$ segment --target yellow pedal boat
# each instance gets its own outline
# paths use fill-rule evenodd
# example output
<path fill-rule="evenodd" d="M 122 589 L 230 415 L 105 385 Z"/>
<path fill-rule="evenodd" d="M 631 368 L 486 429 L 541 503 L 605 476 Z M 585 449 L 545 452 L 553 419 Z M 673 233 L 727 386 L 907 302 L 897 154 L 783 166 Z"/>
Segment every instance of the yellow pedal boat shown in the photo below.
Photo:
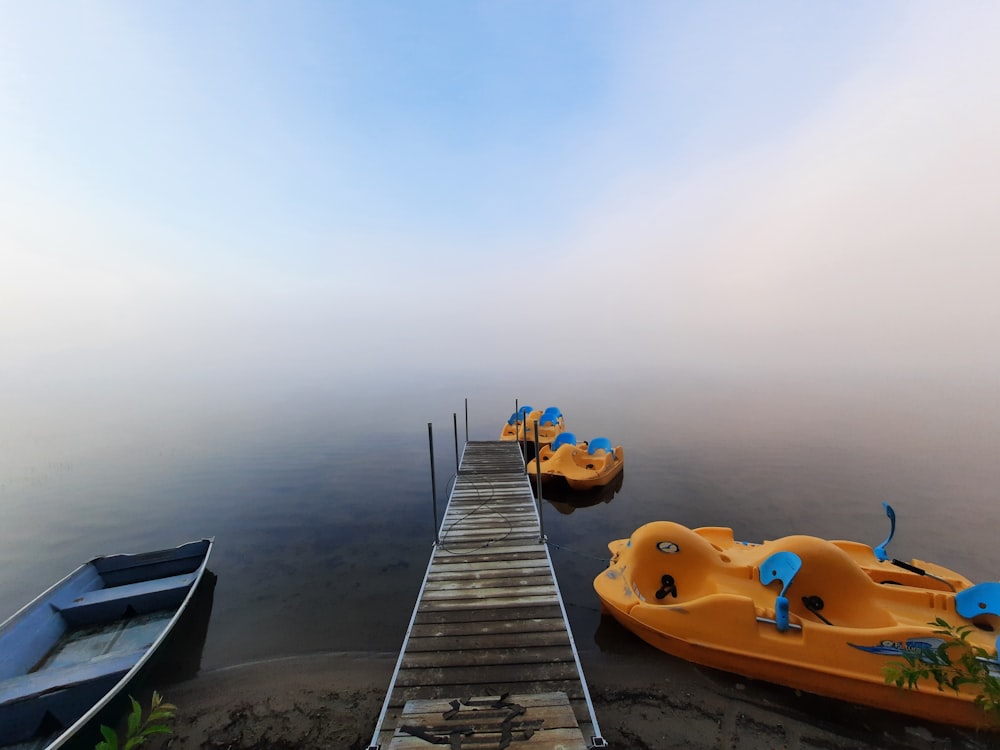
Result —
<path fill-rule="evenodd" d="M 538 472 L 544 482 L 556 478 L 563 478 L 571 489 L 583 490 L 607 485 L 622 472 L 624 464 L 624 454 L 622 446 L 615 447 L 607 437 L 598 437 L 590 441 L 578 442 L 573 433 L 563 432 L 550 445 L 540 448 L 538 457 L 528 462 L 526 470 L 529 477 L 535 477 Z M 541 465 L 540 472 L 537 466 L 537 460 Z"/>
<path fill-rule="evenodd" d="M 974 584 L 956 572 L 919 561 L 903 564 L 881 559 L 872 546 L 799 535 L 753 544 L 735 541 L 731 529 L 718 527 L 692 529 L 673 522 L 659 521 L 640 526 L 630 538 L 610 542 L 611 565 L 593 581 L 603 609 L 629 630 L 661 650 L 699 664 L 817 694 L 944 723 L 972 727 L 1000 727 L 976 703 L 972 687 L 940 691 L 932 679 L 921 681 L 914 690 L 886 684 L 883 666 L 905 653 L 927 648 L 930 655 L 943 641 L 933 623 L 939 617 L 954 627 L 971 626 L 968 642 L 989 652 L 986 668 L 1000 677 L 996 640 L 1000 627 L 1000 582 Z"/>
<path fill-rule="evenodd" d="M 523 406 L 509 418 L 502 429 L 500 437 L 501 441 L 527 441 L 528 445 L 533 445 L 535 441 L 535 423 L 538 422 L 538 445 L 550 445 L 555 438 L 565 430 L 565 419 L 559 408 L 554 406 L 548 407 L 544 410 L 535 409 L 530 406 Z"/>

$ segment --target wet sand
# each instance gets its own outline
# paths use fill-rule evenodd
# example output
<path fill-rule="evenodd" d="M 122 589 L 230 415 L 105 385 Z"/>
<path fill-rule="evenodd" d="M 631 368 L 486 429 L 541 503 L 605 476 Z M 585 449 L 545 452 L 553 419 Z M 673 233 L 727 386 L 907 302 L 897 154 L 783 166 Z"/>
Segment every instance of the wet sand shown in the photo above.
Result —
<path fill-rule="evenodd" d="M 634 659 L 616 659 L 614 655 L 582 656 L 600 728 L 611 747 L 621 750 L 688 748 L 711 750 L 760 750 L 776 748 L 830 750 L 880 748 L 1000 748 L 1000 736 L 953 730 L 799 694 L 776 687 L 744 681 L 654 654 L 637 670 Z M 396 654 L 329 653 L 272 660 L 203 672 L 197 678 L 161 688 L 165 698 L 179 707 L 174 733 L 161 745 L 176 750 L 303 750 L 314 748 L 362 750 L 368 747 L 395 664 Z"/>

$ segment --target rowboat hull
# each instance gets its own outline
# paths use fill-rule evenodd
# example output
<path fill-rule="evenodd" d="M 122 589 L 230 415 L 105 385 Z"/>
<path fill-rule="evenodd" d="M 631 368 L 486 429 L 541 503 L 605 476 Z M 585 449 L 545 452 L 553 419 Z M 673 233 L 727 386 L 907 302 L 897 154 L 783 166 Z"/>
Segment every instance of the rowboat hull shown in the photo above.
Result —
<path fill-rule="evenodd" d="M 205 573 L 213 541 L 205 539 L 175 548 L 137 554 L 105 556 L 89 561 L 29 603 L 0 626 L 0 748 L 34 742 L 34 746 L 54 750 L 68 743 L 137 677 L 170 634 L 189 605 Z"/>

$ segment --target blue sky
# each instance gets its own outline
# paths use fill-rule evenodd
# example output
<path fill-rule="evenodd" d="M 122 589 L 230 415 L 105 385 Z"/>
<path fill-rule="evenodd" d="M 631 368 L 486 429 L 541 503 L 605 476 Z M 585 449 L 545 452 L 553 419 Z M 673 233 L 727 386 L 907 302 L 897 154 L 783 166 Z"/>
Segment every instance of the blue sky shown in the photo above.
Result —
<path fill-rule="evenodd" d="M 996 374 L 998 323 L 1000 143 L 1000 11 L 994 3 L 354 2 L 0 3 L 0 380 L 10 394 L 35 383 L 82 389 L 168 381 L 223 382 L 235 373 L 255 372 L 262 382 L 433 370 L 454 359 L 475 370 L 494 373 L 530 343 L 550 342 L 560 352 L 556 366 L 623 370 L 915 372 Z"/>

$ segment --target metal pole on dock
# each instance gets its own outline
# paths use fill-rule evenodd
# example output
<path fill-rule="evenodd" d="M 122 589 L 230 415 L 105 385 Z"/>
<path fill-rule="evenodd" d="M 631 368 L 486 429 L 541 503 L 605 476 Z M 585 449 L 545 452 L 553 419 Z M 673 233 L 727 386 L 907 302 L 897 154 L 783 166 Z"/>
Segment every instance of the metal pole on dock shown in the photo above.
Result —
<path fill-rule="evenodd" d="M 432 427 L 432 423 L 428 422 L 428 428 L 430 459 L 431 478 L 432 490 L 432 501 L 434 520 L 434 543 L 436 547 L 439 543 L 436 497 L 435 467 L 434 456 L 433 438 Z"/>
<path fill-rule="evenodd" d="M 520 447 L 520 440 L 517 432 L 518 428 L 519 414 L 519 401 L 516 397 L 515 402 L 515 406 L 514 417 L 515 421 L 514 425 L 515 429 L 515 439 Z M 526 468 L 524 473 L 527 473 Z"/>
<path fill-rule="evenodd" d="M 468 443 L 469 439 L 468 414 L 468 399 L 466 396 L 465 401 L 465 442 Z"/>
<path fill-rule="evenodd" d="M 527 440 L 527 430 L 528 428 L 527 413 L 523 415 L 523 419 L 519 420 L 521 425 L 522 435 L 521 445 L 525 463 L 525 474 L 527 474 L 527 460 L 528 462 L 527 449 L 528 445 Z"/>
<path fill-rule="evenodd" d="M 453 413 L 454 436 L 455 452 L 456 472 L 456 476 L 459 471 L 459 461 L 460 463 L 459 454 L 458 440 L 457 417 L 457 413 Z"/>
<path fill-rule="evenodd" d="M 535 452 L 537 488 L 537 496 L 540 534 L 539 537 L 539 543 L 546 541 L 546 537 L 544 533 L 543 506 L 542 487 L 540 466 L 541 462 L 539 444 L 539 431 L 538 420 L 534 421 L 534 442 Z"/>

